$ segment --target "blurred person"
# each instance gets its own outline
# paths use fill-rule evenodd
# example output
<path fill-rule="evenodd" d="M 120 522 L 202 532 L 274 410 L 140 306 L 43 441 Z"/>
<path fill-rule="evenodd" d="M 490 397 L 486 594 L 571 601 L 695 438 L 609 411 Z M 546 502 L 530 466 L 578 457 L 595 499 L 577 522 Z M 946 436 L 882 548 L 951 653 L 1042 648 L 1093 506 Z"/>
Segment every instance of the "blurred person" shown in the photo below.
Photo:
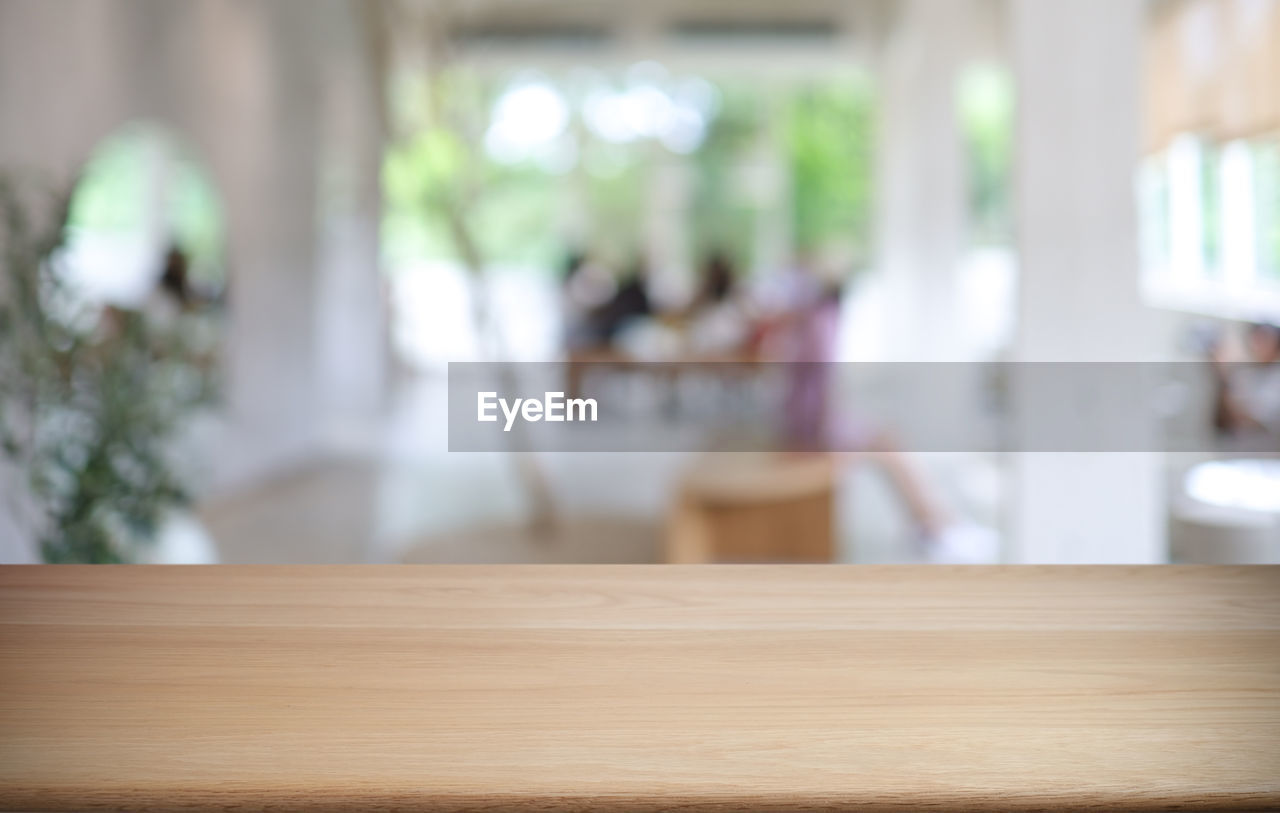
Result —
<path fill-rule="evenodd" d="M 783 435 L 786 446 L 798 450 L 831 449 L 832 414 L 829 406 L 831 391 L 831 363 L 837 359 L 836 349 L 841 315 L 841 286 L 820 278 L 806 258 L 802 258 L 793 267 L 766 281 L 759 295 L 762 314 L 754 326 L 752 341 L 763 358 L 786 363 L 786 387 L 783 412 Z"/>
<path fill-rule="evenodd" d="M 736 287 L 736 275 L 732 263 L 726 254 L 717 250 L 707 255 L 701 269 L 699 286 L 687 310 L 695 313 L 705 308 L 712 308 L 730 299 Z"/>
<path fill-rule="evenodd" d="M 949 517 L 903 452 L 889 427 L 877 426 L 848 410 L 834 410 L 832 395 L 843 290 L 833 276 L 816 273 L 811 259 L 803 258 L 778 281 L 773 300 L 783 305 L 761 324 L 759 338 L 768 356 L 787 363 L 783 416 L 783 442 L 791 453 L 831 452 L 852 462 L 869 461 L 879 466 L 902 501 L 917 530 L 921 552 L 934 561 L 961 563 L 993 562 L 997 554 L 997 539 L 990 530 Z"/>
<path fill-rule="evenodd" d="M 712 251 L 701 264 L 696 290 L 684 307 L 663 309 L 651 305 L 647 314 L 635 314 L 617 336 L 617 344 L 625 353 L 636 358 L 659 361 L 711 362 L 733 360 L 747 349 L 751 324 L 746 314 L 746 302 L 740 295 L 733 265 L 726 254 Z"/>
<path fill-rule="evenodd" d="M 569 351 L 599 347 L 607 341 L 591 317 L 592 312 L 606 303 L 615 295 L 617 288 L 616 282 L 608 270 L 598 263 L 585 251 L 573 250 L 568 253 L 564 262 L 562 275 L 564 342 Z"/>
<path fill-rule="evenodd" d="M 161 272 L 156 285 L 142 307 L 142 312 L 148 317 L 149 321 L 165 329 L 171 328 L 180 316 L 195 309 L 197 302 L 190 285 L 189 276 L 189 263 L 186 255 L 177 244 L 170 244 L 165 253 L 161 267 Z"/>
<path fill-rule="evenodd" d="M 646 319 L 655 313 L 648 291 L 648 266 L 643 257 L 638 257 L 611 297 L 589 312 L 587 319 L 588 329 L 591 335 L 598 338 L 601 344 L 613 345 L 623 330 L 636 321 Z"/>
<path fill-rule="evenodd" d="M 194 309 L 196 302 L 188 281 L 188 261 L 184 252 L 175 244 L 169 244 L 159 264 L 159 272 L 147 297 L 132 307 L 109 305 L 104 310 L 100 328 L 106 336 L 117 336 L 122 330 L 126 320 L 139 316 L 147 328 L 163 337 L 171 335 L 178 327 L 180 317 Z"/>
<path fill-rule="evenodd" d="M 1215 409 L 1215 426 L 1222 433 L 1233 439 L 1246 441 L 1280 437 L 1280 326 L 1266 323 L 1254 323 L 1245 329 L 1243 359 L 1233 359 L 1224 342 L 1213 342 L 1210 354 L 1217 386 Z"/>
<path fill-rule="evenodd" d="M 746 305 L 739 289 L 737 275 L 727 254 L 715 250 L 707 256 L 702 266 L 699 287 L 690 303 L 681 315 L 689 349 L 694 353 L 717 353 L 736 354 L 746 349 L 750 335 L 750 322 Z"/>
<path fill-rule="evenodd" d="M 160 270 L 150 294 L 137 308 L 137 312 L 161 355 L 176 353 L 207 374 L 216 370 L 223 331 L 220 315 L 221 297 L 204 296 L 191 284 L 189 255 L 174 241 L 168 245 L 160 262 Z"/>

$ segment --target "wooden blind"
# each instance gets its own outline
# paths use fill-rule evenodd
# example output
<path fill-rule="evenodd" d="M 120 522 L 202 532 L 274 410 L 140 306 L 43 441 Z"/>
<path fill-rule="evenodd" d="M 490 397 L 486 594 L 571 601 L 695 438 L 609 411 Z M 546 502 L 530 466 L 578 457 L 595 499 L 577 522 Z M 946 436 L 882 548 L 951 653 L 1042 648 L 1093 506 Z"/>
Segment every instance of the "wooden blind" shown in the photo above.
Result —
<path fill-rule="evenodd" d="M 1223 141 L 1280 131 L 1280 3 L 1275 0 L 1168 0 L 1154 6 L 1149 25 L 1145 56 L 1145 143 L 1148 151 L 1158 151 L 1179 133 L 1196 132 Z"/>

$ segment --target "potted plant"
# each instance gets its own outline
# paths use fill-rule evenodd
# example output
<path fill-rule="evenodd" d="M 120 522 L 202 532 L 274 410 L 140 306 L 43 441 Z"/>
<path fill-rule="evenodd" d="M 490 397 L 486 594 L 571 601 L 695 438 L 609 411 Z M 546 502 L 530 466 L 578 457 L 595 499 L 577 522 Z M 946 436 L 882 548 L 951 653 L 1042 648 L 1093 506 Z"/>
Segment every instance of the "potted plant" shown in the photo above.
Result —
<path fill-rule="evenodd" d="M 0 444 L 20 483 L 9 491 L 9 508 L 46 562 L 121 563 L 145 558 L 167 513 L 189 502 L 189 492 L 165 451 L 183 417 L 213 396 L 211 368 L 195 359 L 182 340 L 181 329 L 160 332 L 143 313 L 77 301 L 60 268 L 60 248 L 65 244 L 69 194 L 36 195 L 12 178 L 0 177 L 0 431 Z"/>

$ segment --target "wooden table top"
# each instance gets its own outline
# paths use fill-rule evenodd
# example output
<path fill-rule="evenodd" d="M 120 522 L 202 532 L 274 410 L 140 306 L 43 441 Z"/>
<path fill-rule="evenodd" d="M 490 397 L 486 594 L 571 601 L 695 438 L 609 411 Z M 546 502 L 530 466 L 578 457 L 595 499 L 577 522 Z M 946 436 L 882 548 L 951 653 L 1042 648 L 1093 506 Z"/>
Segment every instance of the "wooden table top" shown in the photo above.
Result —
<path fill-rule="evenodd" d="M 881 810 L 1280 809 L 1280 568 L 1083 568 L 520 566 L 359 567 L 15 568 L 0 569 L 0 809 L 19 809 L 509 810 Z"/>

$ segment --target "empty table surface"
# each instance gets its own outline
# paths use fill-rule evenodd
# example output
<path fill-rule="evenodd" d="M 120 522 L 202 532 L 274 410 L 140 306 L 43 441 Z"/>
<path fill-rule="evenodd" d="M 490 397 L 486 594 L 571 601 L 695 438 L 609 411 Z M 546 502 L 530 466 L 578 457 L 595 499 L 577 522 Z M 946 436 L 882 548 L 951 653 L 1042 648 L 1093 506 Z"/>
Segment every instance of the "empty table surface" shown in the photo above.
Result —
<path fill-rule="evenodd" d="M 357 567 L 13 567 L 0 569 L 0 809 L 228 809 L 831 810 L 1280 809 L 1280 568 L 1080 567 L 791 567 L 535 566 Z"/>

